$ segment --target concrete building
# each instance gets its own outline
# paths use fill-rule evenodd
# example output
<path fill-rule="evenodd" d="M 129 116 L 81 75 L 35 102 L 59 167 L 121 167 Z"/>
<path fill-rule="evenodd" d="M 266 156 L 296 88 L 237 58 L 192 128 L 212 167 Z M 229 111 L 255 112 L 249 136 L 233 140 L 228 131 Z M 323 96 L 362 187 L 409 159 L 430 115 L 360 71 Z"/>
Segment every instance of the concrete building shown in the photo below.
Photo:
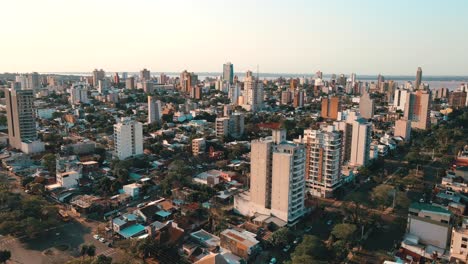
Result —
<path fill-rule="evenodd" d="M 140 192 L 142 185 L 137 183 L 134 183 L 130 184 L 124 185 L 122 189 L 123 189 L 124 193 L 129 195 L 130 197 L 134 198 L 138 198 L 140 194 Z"/>
<path fill-rule="evenodd" d="M 423 90 L 418 90 L 415 92 L 410 93 L 406 101 L 404 116 L 406 120 L 410 120 L 412 128 L 424 130 L 428 129 L 430 126 L 430 109 L 431 95 L 429 91 Z"/>
<path fill-rule="evenodd" d="M 102 69 L 99 70 L 95 69 L 92 74 L 93 86 L 96 87 L 98 86 L 99 81 L 104 80 L 105 76 L 105 71 Z"/>
<path fill-rule="evenodd" d="M 333 125 L 325 125 L 318 129 L 308 129 L 304 131 L 304 138 L 297 140 L 306 144 L 306 168 L 305 172 L 306 186 L 309 193 L 314 196 L 321 197 L 332 197 L 334 192 L 342 183 L 341 165 L 342 145 L 342 135 Z"/>
<path fill-rule="evenodd" d="M 291 91 L 282 91 L 281 96 L 281 102 L 279 102 L 283 105 L 287 105 L 291 103 L 292 101 Z"/>
<path fill-rule="evenodd" d="M 192 140 L 192 152 L 194 156 L 198 156 L 200 154 L 205 152 L 206 148 L 206 140 L 203 138 L 197 138 Z"/>
<path fill-rule="evenodd" d="M 234 78 L 234 67 L 232 63 L 230 62 L 226 62 L 228 63 L 223 64 L 223 81 L 227 82 L 229 84 L 233 84 Z"/>
<path fill-rule="evenodd" d="M 461 227 L 456 227 L 452 229 L 451 239 L 450 252 L 450 259 L 451 263 L 456 263 L 457 260 L 466 263 L 468 259 L 468 219 L 464 218 L 463 222 Z"/>
<path fill-rule="evenodd" d="M 114 143 L 115 155 L 121 160 L 137 155 L 143 154 L 143 131 L 141 122 L 134 121 L 128 118 L 122 118 L 118 123 L 114 125 Z"/>
<path fill-rule="evenodd" d="M 394 94 L 393 105 L 394 106 L 396 110 L 405 111 L 406 102 L 408 97 L 410 93 L 408 90 L 402 89 L 396 89 Z"/>
<path fill-rule="evenodd" d="M 236 139 L 243 137 L 245 126 L 244 118 L 245 118 L 243 113 L 235 112 L 229 116 L 229 130 L 228 135 Z"/>
<path fill-rule="evenodd" d="M 162 109 L 161 102 L 160 100 L 156 100 L 156 97 L 152 96 L 148 96 L 148 124 L 156 123 L 160 124 L 161 123 L 162 113 Z"/>
<path fill-rule="evenodd" d="M 25 153 L 29 153 L 42 152 L 44 149 L 44 144 L 38 140 L 35 120 L 34 99 L 34 95 L 33 90 L 24 90 L 6 89 L 5 91 L 8 133 L 9 143 L 11 147 L 16 149 L 21 150 Z"/>
<path fill-rule="evenodd" d="M 449 253 L 447 249 L 450 244 L 452 231 L 451 212 L 443 208 L 423 203 L 412 203 L 409 210 L 406 234 L 402 243 L 401 247 L 422 257 L 432 259 L 436 252 L 437 257 L 448 258 Z"/>
<path fill-rule="evenodd" d="M 394 134 L 394 136 L 398 136 L 402 137 L 407 143 L 410 139 L 411 135 L 411 122 L 405 119 L 400 119 L 395 121 Z"/>
<path fill-rule="evenodd" d="M 125 89 L 135 89 L 135 79 L 132 75 L 131 77 L 127 78 L 125 83 L 126 83 L 125 87 L 127 88 Z"/>
<path fill-rule="evenodd" d="M 255 112 L 263 108 L 263 85 L 258 79 L 253 76 L 251 71 L 246 72 L 246 77 L 244 83 L 243 102 L 242 107 L 248 111 Z"/>
<path fill-rule="evenodd" d="M 220 118 L 216 118 L 215 122 L 215 126 L 216 136 L 219 137 L 227 137 L 229 134 L 229 117 L 222 117 Z"/>
<path fill-rule="evenodd" d="M 79 180 L 81 177 L 81 173 L 80 173 L 76 171 L 67 171 L 65 172 L 57 173 L 56 177 L 57 183 L 58 184 L 62 187 L 69 189 L 70 188 L 76 188 L 79 184 Z"/>
<path fill-rule="evenodd" d="M 70 89 L 70 96 L 69 100 L 72 105 L 83 103 L 83 104 L 87 104 L 89 103 L 88 94 L 88 89 L 87 84 L 83 83 L 74 83 Z"/>
<path fill-rule="evenodd" d="M 229 85 L 228 94 L 228 96 L 230 100 L 231 104 L 236 105 L 239 103 L 238 100 L 238 99 L 240 95 L 240 88 L 238 84 L 232 84 L 234 85 Z"/>
<path fill-rule="evenodd" d="M 259 247 L 259 241 L 255 238 L 256 234 L 249 232 L 245 230 L 233 229 L 225 229 L 220 235 L 220 246 L 225 249 L 229 250 L 233 254 L 247 261 L 252 253 L 254 253 Z"/>
<path fill-rule="evenodd" d="M 421 67 L 418 67 L 416 75 L 416 77 L 414 89 L 420 89 L 422 81 L 422 71 Z"/>
<path fill-rule="evenodd" d="M 461 91 L 454 91 L 450 93 L 449 100 L 449 105 L 453 108 L 462 108 L 466 106 L 467 98 L 467 92 Z"/>
<path fill-rule="evenodd" d="M 322 98 L 321 111 L 321 117 L 325 119 L 329 119 L 336 120 L 339 111 L 340 105 L 340 101 L 339 97 L 332 97 L 330 98 Z"/>
<path fill-rule="evenodd" d="M 354 111 L 350 111 L 347 115 L 345 121 L 334 122 L 335 127 L 342 132 L 342 157 L 341 159 L 343 163 L 349 163 L 349 165 L 359 167 L 368 165 L 370 156 L 370 147 L 372 139 L 372 124 L 360 116 L 360 114 Z"/>
<path fill-rule="evenodd" d="M 374 114 L 375 108 L 374 100 L 370 98 L 370 96 L 369 92 L 364 89 L 364 91 L 360 98 L 359 105 L 359 111 L 362 117 L 366 119 L 370 119 L 373 118 Z"/>
<path fill-rule="evenodd" d="M 250 191 L 250 197 L 253 209 L 258 208 L 259 213 L 268 213 L 290 224 L 292 224 L 300 218 L 304 212 L 305 186 L 304 178 L 305 166 L 305 152 L 303 144 L 296 144 L 286 141 L 286 130 L 273 130 L 271 137 L 261 139 L 252 141 L 251 146 L 251 168 Z"/>
<path fill-rule="evenodd" d="M 304 106 L 305 94 L 303 90 L 302 89 L 294 91 L 293 106 L 293 107 L 297 108 L 298 107 L 302 107 Z"/>
<path fill-rule="evenodd" d="M 150 71 L 145 68 L 146 69 L 144 69 L 140 71 L 140 75 L 139 76 L 141 81 L 145 81 L 144 80 L 148 81 L 152 78 L 151 77 Z"/>

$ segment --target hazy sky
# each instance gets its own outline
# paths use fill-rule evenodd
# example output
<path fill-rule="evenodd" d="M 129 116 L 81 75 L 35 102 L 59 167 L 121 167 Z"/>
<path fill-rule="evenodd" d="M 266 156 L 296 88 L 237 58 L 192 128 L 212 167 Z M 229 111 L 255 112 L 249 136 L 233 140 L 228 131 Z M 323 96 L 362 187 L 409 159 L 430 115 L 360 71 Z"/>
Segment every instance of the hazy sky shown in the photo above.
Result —
<path fill-rule="evenodd" d="M 109 72 L 116 71 L 137 71 L 145 67 L 153 71 L 221 71 L 223 62 L 230 61 L 234 64 L 236 73 L 255 68 L 258 63 L 262 72 L 297 73 L 312 73 L 321 69 L 324 73 L 393 74 L 414 75 L 418 66 L 422 67 L 425 75 L 468 75 L 468 0 L 462 0 L 285 0 L 281 1 L 271 0 L 88 0 L 2 0 L 0 6 L 2 11 L 0 17 L 0 72 L 47 72 L 90 71 L 95 68 L 102 68 Z"/>

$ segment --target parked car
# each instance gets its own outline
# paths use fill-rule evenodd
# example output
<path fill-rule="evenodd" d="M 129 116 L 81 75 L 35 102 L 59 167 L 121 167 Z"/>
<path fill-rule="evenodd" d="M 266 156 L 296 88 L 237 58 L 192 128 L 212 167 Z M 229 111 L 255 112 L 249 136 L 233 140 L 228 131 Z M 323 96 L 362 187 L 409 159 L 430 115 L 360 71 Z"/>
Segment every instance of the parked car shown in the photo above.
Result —
<path fill-rule="evenodd" d="M 99 240 L 101 237 L 99 235 L 95 234 L 94 236 L 93 234 L 93 238 L 96 240 Z"/>
<path fill-rule="evenodd" d="M 100 242 L 105 243 L 106 242 L 105 238 L 102 238 L 102 236 L 99 240 Z"/>
<path fill-rule="evenodd" d="M 291 246 L 290 245 L 287 245 L 283 248 L 283 252 L 288 252 L 291 248 Z"/>
<path fill-rule="evenodd" d="M 276 258 L 273 257 L 273 259 L 272 257 L 269 263 L 270 264 L 276 264 L 277 262 Z"/>

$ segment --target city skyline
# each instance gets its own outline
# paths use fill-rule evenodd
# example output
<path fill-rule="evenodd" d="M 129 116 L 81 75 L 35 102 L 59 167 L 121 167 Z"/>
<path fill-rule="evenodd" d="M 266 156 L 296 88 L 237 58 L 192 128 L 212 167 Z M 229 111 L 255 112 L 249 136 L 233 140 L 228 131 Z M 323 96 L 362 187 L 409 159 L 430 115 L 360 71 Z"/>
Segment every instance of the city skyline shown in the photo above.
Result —
<path fill-rule="evenodd" d="M 467 22 L 462 18 L 468 9 L 468 3 L 461 1 L 442 2 L 434 1 L 392 1 L 375 3 L 371 1 L 334 1 L 328 2 L 295 0 L 287 3 L 276 1 L 238 2 L 234 5 L 228 5 L 222 1 L 175 1 L 168 3 L 160 1 L 112 1 L 91 2 L 86 0 L 71 4 L 54 0 L 38 1 L 21 0 L 4 2 L 5 15 L 0 18 L 0 22 L 7 25 L 15 20 L 15 27 L 5 27 L 5 33 L 11 41 L 4 41 L 0 50 L 0 72 L 83 72 L 98 67 L 110 72 L 126 70 L 135 71 L 146 68 L 156 71 L 180 72 L 185 69 L 195 72 L 218 72 L 222 70 L 222 64 L 228 61 L 233 63 L 237 72 L 253 71 L 259 64 L 262 72 L 276 73 L 300 73 L 313 72 L 317 69 L 327 72 L 345 73 L 397 75 L 413 75 L 416 67 L 422 67 L 425 75 L 467 75 L 464 69 L 468 68 L 468 60 L 463 48 L 468 36 Z M 432 14 L 438 15 L 436 20 Z"/>

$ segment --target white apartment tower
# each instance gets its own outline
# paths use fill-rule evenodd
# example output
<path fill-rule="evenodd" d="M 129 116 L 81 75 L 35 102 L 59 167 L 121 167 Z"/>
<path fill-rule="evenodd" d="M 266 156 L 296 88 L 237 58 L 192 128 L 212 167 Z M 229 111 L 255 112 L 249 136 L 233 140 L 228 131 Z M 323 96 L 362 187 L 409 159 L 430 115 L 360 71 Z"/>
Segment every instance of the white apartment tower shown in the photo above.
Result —
<path fill-rule="evenodd" d="M 156 99 L 154 96 L 148 96 L 148 124 L 157 123 L 161 123 L 162 111 L 161 101 Z"/>
<path fill-rule="evenodd" d="M 73 105 L 82 103 L 85 104 L 89 103 L 88 94 L 87 95 L 88 89 L 87 84 L 85 83 L 74 83 L 70 89 L 70 97 L 69 99 L 71 104 Z"/>
<path fill-rule="evenodd" d="M 244 82 L 244 94 L 243 92 L 244 99 L 243 106 L 246 110 L 254 112 L 261 110 L 263 103 L 263 84 L 253 76 L 252 77 L 252 72 L 248 71 Z"/>
<path fill-rule="evenodd" d="M 273 130 L 273 136 L 252 141 L 251 148 L 251 169 L 250 192 L 250 200 L 252 204 L 252 208 L 256 208 L 263 213 L 268 212 L 272 215 L 290 224 L 294 224 L 304 213 L 305 186 L 304 172 L 305 174 L 305 150 L 303 145 L 286 141 L 286 130 Z"/>
<path fill-rule="evenodd" d="M 358 167 L 367 165 L 370 157 L 370 147 L 372 139 L 372 124 L 362 117 L 361 117 L 359 113 L 354 111 L 350 111 L 347 116 L 345 121 L 338 121 L 334 123 L 335 127 L 342 132 L 342 162 L 344 163 L 348 162 L 350 165 Z"/>
<path fill-rule="evenodd" d="M 122 118 L 118 123 L 114 125 L 114 143 L 115 155 L 121 160 L 137 155 L 143 154 L 143 131 L 141 123 L 127 118 Z"/>
<path fill-rule="evenodd" d="M 326 125 L 318 129 L 308 129 L 304 131 L 304 136 L 303 141 L 306 145 L 306 165 L 305 176 L 307 189 L 311 195 L 319 197 L 329 197 L 333 196 L 333 192 L 342 185 L 341 164 L 341 145 L 342 137 L 340 132 L 336 130 L 334 126 L 330 125 Z"/>

